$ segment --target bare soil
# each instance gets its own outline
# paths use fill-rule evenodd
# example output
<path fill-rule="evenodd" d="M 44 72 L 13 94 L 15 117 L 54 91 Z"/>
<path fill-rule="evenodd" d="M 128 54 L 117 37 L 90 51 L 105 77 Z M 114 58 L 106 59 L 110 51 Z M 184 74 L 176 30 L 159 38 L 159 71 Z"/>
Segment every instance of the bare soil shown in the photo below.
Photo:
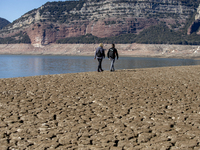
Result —
<path fill-rule="evenodd" d="M 39 76 L 19 78 L 0 79 L 0 149 L 3 150 L 13 149 L 18 150 L 48 150 L 55 149 L 62 150 L 66 149 L 99 150 L 184 150 L 200 150 L 200 144 L 200 66 L 187 66 L 185 67 L 177 67 L 157 68 L 126 70 L 118 70 L 114 72 L 105 71 L 100 73 L 94 72 Z"/>

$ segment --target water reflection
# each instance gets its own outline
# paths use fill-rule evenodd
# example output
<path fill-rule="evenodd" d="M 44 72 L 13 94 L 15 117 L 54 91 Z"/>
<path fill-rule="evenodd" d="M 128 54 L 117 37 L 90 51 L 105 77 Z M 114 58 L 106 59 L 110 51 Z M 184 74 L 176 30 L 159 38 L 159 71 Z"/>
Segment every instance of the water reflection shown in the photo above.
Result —
<path fill-rule="evenodd" d="M 121 59 L 118 63 L 119 70 L 120 69 L 127 69 L 132 68 L 130 69 L 137 68 L 146 68 L 157 67 L 174 66 L 181 66 L 194 65 L 198 65 L 200 64 L 200 60 L 186 59 L 180 59 L 164 58 L 121 58 Z M 128 61 L 125 60 L 129 59 L 128 60 Z"/>
<path fill-rule="evenodd" d="M 40 56 L 18 55 L 0 55 L 0 78 L 22 77 L 27 76 L 43 75 L 54 74 L 70 73 L 83 72 L 96 71 L 98 63 L 97 60 L 94 60 L 93 57 L 83 56 Z M 146 68 L 155 67 L 174 66 L 197 65 L 200 65 L 200 60 L 184 59 L 157 58 L 139 58 L 125 57 L 121 57 L 120 59 L 116 61 L 115 66 L 116 69 L 123 69 Z M 108 70 L 109 70 L 110 66 L 110 62 L 107 58 L 103 62 L 103 69 Z"/>

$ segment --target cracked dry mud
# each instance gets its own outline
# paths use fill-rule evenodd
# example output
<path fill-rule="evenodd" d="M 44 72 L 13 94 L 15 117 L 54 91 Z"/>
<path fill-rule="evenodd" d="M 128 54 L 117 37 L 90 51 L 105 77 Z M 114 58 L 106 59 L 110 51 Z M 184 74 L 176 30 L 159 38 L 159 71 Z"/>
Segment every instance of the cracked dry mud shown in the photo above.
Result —
<path fill-rule="evenodd" d="M 101 73 L 94 72 L 84 73 L 53 75 L 20 78 L 0 79 L 0 150 L 24 150 L 48 150 L 55 149 L 108 150 L 154 150 L 181 150 L 200 150 L 200 67 L 200 66 L 187 66 L 185 67 L 151 68 L 147 69 L 121 70 L 114 72 L 105 71 Z"/>

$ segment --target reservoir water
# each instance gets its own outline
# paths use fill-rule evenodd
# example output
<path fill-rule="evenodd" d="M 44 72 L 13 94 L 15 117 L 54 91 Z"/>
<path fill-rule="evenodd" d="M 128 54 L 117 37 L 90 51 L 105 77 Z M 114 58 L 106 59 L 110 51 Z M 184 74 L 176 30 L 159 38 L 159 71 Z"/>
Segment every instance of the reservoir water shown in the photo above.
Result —
<path fill-rule="evenodd" d="M 21 77 L 41 75 L 56 74 L 74 73 L 83 72 L 89 72 L 96 71 L 98 63 L 92 56 L 56 56 L 34 55 L 0 55 L 0 78 L 6 78 Z M 115 70 L 124 69 L 147 68 L 157 67 L 176 66 L 196 65 L 200 65 L 200 60 L 186 59 L 163 58 L 145 58 L 125 57 L 121 57 L 115 61 Z M 102 64 L 104 70 L 109 70 L 110 62 L 107 57 Z"/>

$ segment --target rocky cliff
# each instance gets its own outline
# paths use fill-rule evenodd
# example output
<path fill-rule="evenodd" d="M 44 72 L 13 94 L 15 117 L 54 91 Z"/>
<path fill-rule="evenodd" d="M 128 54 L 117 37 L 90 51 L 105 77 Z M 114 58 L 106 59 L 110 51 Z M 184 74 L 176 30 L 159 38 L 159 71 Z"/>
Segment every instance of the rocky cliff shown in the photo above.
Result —
<path fill-rule="evenodd" d="M 40 46 L 45 44 L 54 43 L 56 40 L 68 37 L 75 37 L 88 34 L 91 34 L 98 37 L 109 37 L 116 36 L 121 34 L 132 33 L 138 34 L 145 29 L 151 26 L 157 25 L 163 23 L 171 29 L 175 31 L 182 30 L 185 26 L 187 24 L 187 20 L 191 17 L 191 14 L 196 13 L 196 7 L 189 2 L 186 3 L 182 0 L 150 0 L 148 1 L 138 0 L 82 0 L 81 1 L 49 2 L 37 9 L 35 9 L 25 14 L 20 18 L 15 21 L 4 29 L 0 31 L 0 37 L 3 38 L 12 36 L 22 31 L 27 33 L 30 38 L 32 44 L 36 46 Z M 193 31 L 187 31 L 192 33 Z M 199 25 L 198 23 L 196 29 Z"/>

